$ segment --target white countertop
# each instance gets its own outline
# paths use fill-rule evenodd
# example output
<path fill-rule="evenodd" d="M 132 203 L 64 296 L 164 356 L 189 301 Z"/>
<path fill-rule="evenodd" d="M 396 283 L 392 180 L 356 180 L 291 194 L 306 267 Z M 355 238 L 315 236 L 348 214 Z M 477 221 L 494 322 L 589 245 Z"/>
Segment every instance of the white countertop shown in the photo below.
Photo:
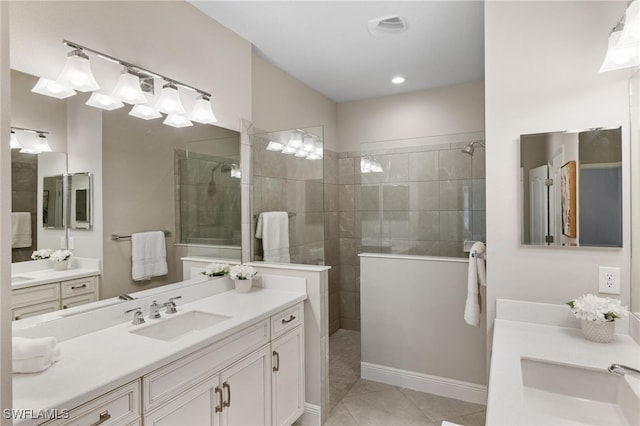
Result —
<path fill-rule="evenodd" d="M 573 366 L 590 368 L 605 371 L 613 362 L 640 369 L 640 346 L 627 334 L 616 334 L 613 342 L 606 344 L 590 342 L 584 338 L 579 328 L 548 325 L 498 318 L 494 324 L 494 329 L 486 425 L 544 425 L 577 424 L 550 417 L 532 408 L 525 397 L 522 381 L 521 358 L 529 358 Z"/>
<path fill-rule="evenodd" d="M 35 374 L 13 374 L 13 409 L 71 409 L 197 350 L 207 346 L 295 304 L 306 299 L 304 291 L 291 291 L 287 289 L 254 287 L 249 293 L 240 294 L 233 290 L 227 291 L 189 303 L 178 306 L 178 313 L 194 310 L 230 316 L 231 318 L 197 333 L 189 334 L 168 343 L 128 332 L 161 320 L 147 320 L 146 324 L 132 325 L 129 318 L 125 322 L 71 339 L 60 342 L 62 357 L 58 362 L 43 372 Z M 33 424 L 38 423 L 26 421 L 18 424 Z M 169 314 L 162 318 L 171 318 Z"/>
<path fill-rule="evenodd" d="M 100 275 L 100 270 L 91 268 L 75 268 L 73 269 L 59 271 L 52 269 L 47 269 L 35 271 L 14 274 L 14 276 L 29 278 L 29 280 L 20 281 L 12 284 L 12 290 L 57 282 L 70 280 Z"/>

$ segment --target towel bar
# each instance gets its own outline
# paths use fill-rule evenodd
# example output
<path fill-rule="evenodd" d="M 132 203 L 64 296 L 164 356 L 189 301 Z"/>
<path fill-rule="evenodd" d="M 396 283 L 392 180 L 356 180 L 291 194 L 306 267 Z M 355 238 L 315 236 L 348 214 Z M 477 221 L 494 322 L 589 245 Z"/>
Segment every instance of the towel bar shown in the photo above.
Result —
<path fill-rule="evenodd" d="M 288 212 L 288 217 L 291 218 L 296 216 L 296 213 L 294 212 Z M 259 214 L 254 214 L 253 216 L 254 220 L 259 219 L 257 218 L 261 215 Z"/>
<path fill-rule="evenodd" d="M 117 241 L 123 239 L 130 239 L 131 237 L 131 235 L 126 235 L 112 234 L 111 236 L 111 240 Z M 171 231 L 166 230 L 162 231 L 164 232 L 165 237 L 170 236 L 171 236 Z"/>
<path fill-rule="evenodd" d="M 478 254 L 477 251 L 473 250 L 475 251 L 471 252 L 471 257 L 476 258 L 480 258 L 484 260 L 486 260 L 486 253 L 484 253 Z"/>

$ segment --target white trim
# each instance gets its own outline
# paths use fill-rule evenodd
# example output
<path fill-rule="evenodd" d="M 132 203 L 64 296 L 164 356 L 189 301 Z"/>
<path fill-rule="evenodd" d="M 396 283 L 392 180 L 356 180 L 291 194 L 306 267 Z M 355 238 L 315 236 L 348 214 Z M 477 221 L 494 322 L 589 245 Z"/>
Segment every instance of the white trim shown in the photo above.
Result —
<path fill-rule="evenodd" d="M 295 422 L 303 425 L 318 426 L 322 425 L 321 424 L 321 410 L 319 405 L 310 404 L 305 402 L 304 407 L 304 414 Z"/>
<path fill-rule="evenodd" d="M 438 395 L 474 403 L 487 405 L 487 386 L 441 377 L 433 376 L 411 371 L 403 370 L 376 364 L 361 362 L 361 377 L 365 379 L 405 388 Z"/>

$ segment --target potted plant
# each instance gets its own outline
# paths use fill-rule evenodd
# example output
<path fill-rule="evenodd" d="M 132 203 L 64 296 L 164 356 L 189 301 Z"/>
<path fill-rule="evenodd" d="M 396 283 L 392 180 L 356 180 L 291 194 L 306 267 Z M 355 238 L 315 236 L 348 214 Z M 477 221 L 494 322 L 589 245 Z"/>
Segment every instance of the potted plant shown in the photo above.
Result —
<path fill-rule="evenodd" d="M 252 286 L 252 280 L 257 274 L 254 268 L 250 266 L 241 264 L 233 266 L 230 270 L 229 277 L 234 281 L 235 287 L 237 292 L 244 293 L 249 292 Z"/>
<path fill-rule="evenodd" d="M 53 269 L 61 271 L 67 269 L 69 265 L 69 261 L 72 256 L 71 251 L 67 250 L 57 250 L 50 254 L 50 258 L 53 263 Z"/>
<path fill-rule="evenodd" d="M 201 273 L 207 277 L 211 277 L 224 276 L 230 273 L 230 268 L 228 264 L 222 263 L 212 263 L 207 265 L 205 269 L 206 270 Z"/>
<path fill-rule="evenodd" d="M 581 327 L 584 335 L 588 340 L 600 343 L 608 343 L 613 340 L 615 332 L 615 320 L 627 314 L 627 308 L 622 306 L 620 300 L 608 298 L 602 298 L 589 293 L 567 302 L 575 316 L 581 320 Z"/>

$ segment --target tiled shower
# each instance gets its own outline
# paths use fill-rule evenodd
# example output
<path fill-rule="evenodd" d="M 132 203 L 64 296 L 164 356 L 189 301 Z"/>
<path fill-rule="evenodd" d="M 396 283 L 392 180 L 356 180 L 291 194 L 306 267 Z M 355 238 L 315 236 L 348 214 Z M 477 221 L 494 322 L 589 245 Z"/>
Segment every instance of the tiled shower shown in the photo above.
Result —
<path fill-rule="evenodd" d="M 461 151 L 472 140 L 450 143 L 428 141 L 419 145 L 400 147 L 404 141 L 389 141 L 386 149 L 365 149 L 359 152 L 336 153 L 325 149 L 323 161 L 309 161 L 265 150 L 270 140 L 267 136 L 253 138 L 254 171 L 253 211 L 285 210 L 296 214 L 290 224 L 291 255 L 293 263 L 324 264 L 332 266 L 329 272 L 329 329 L 331 334 L 339 328 L 360 330 L 360 274 L 358 253 L 365 252 L 448 257 L 466 257 L 464 241 L 486 241 L 485 220 L 485 148 L 477 145 L 472 156 Z"/>

